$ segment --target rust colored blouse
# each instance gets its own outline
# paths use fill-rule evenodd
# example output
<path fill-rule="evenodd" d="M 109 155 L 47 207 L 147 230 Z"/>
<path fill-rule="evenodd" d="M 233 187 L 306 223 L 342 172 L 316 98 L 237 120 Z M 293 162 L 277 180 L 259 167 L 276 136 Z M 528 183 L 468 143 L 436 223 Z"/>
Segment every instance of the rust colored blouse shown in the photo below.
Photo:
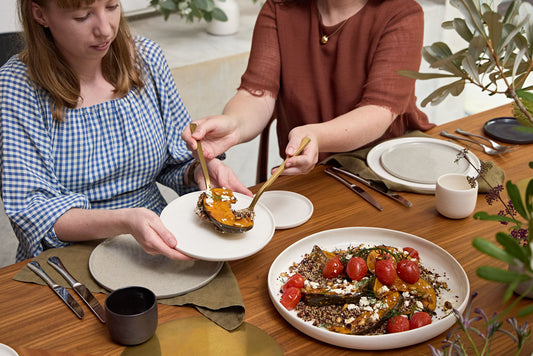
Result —
<path fill-rule="evenodd" d="M 396 71 L 405 69 L 418 71 L 421 60 L 421 50 L 423 43 L 423 9 L 413 0 L 369 0 L 365 6 L 342 26 L 342 22 L 329 28 L 321 24 L 315 0 L 307 0 L 284 3 L 277 0 L 267 0 L 263 6 L 256 21 L 248 67 L 241 79 L 240 88 L 245 89 L 255 95 L 271 95 L 276 98 L 277 130 L 280 154 L 283 158 L 290 129 L 307 124 L 325 122 L 360 106 L 375 105 L 387 108 L 399 115 L 383 136 L 374 142 L 403 135 L 407 130 L 426 130 L 432 127 L 426 115 L 416 107 L 415 80 L 400 76 Z M 326 45 L 320 43 L 321 34 L 331 35 Z M 320 160 L 325 158 L 331 153 L 321 153 Z M 334 33 L 340 25 L 339 31 Z"/>

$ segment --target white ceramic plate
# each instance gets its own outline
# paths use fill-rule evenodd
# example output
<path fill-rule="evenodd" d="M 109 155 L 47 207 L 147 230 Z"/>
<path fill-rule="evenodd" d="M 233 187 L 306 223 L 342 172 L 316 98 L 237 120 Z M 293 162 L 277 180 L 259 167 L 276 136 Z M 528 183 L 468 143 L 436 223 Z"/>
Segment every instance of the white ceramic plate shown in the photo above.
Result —
<path fill-rule="evenodd" d="M 264 192 L 260 199 L 261 203 L 273 214 L 276 229 L 287 229 L 299 226 L 307 222 L 312 215 L 314 208 L 312 203 L 309 199 L 302 195 L 291 191 L 284 191 L 274 190 Z"/>
<path fill-rule="evenodd" d="M 374 350 L 399 348 L 423 342 L 441 334 L 455 324 L 455 314 L 445 315 L 438 311 L 440 305 L 449 300 L 461 313 L 465 310 L 470 294 L 470 288 L 468 278 L 462 267 L 448 252 L 436 245 L 419 237 L 399 231 L 378 228 L 364 227 L 350 227 L 323 231 L 309 236 L 293 244 L 283 251 L 274 261 L 270 268 L 268 276 L 268 284 L 269 294 L 276 309 L 291 325 L 309 336 L 330 344 L 351 349 Z M 305 253 L 310 253 L 315 244 L 326 250 L 346 248 L 361 243 L 367 243 L 375 245 L 383 244 L 395 247 L 412 247 L 418 250 L 421 261 L 425 267 L 446 276 L 449 288 L 449 292 L 442 293 L 437 300 L 437 313 L 440 320 L 434 320 L 432 324 L 416 329 L 400 333 L 368 336 L 362 335 L 349 335 L 332 332 L 326 329 L 317 327 L 297 317 L 295 310 L 289 311 L 283 307 L 279 301 L 281 296 L 280 289 L 282 285 L 281 272 L 288 272 L 288 268 L 295 262 L 300 262 Z"/>
<path fill-rule="evenodd" d="M 270 211 L 264 207 L 261 203 L 257 203 L 254 209 L 255 215 L 253 228 L 247 232 L 235 234 L 220 233 L 216 231 L 211 223 L 201 220 L 194 211 L 200 192 L 193 192 L 180 197 L 172 201 L 162 212 L 161 218 L 165 226 L 173 233 L 177 240 L 177 249 L 185 254 L 198 259 L 210 261 L 228 261 L 241 259 L 255 254 L 268 244 L 274 234 L 275 228 L 274 219 Z M 252 199 L 242 194 L 234 193 L 237 201 L 232 208 L 236 210 L 248 207 Z"/>
<path fill-rule="evenodd" d="M 455 162 L 458 152 L 456 148 L 447 145 L 443 145 L 438 142 L 408 142 L 395 145 L 389 148 L 382 153 L 380 162 L 383 168 L 389 173 L 401 179 L 416 183 L 435 184 L 441 175 L 449 173 L 458 173 L 465 174 L 469 171 L 470 165 L 466 160 L 460 160 Z"/>
<path fill-rule="evenodd" d="M 152 290 L 158 298 L 170 297 L 184 294 L 202 287 L 216 277 L 223 265 L 223 262 L 196 261 L 183 261 L 171 260 L 161 255 L 154 256 L 147 254 L 131 235 L 119 235 L 103 242 L 94 249 L 89 259 L 89 269 L 94 279 L 105 288 L 111 291 L 128 286 L 142 286 Z"/>
<path fill-rule="evenodd" d="M 15 350 L 8 346 L 0 343 L 0 356 L 17 356 L 19 355 Z"/>
<path fill-rule="evenodd" d="M 453 164 L 456 158 L 457 153 L 465 148 L 452 142 L 432 138 L 420 137 L 407 137 L 388 140 L 377 145 L 370 150 L 367 156 L 367 164 L 378 176 L 384 179 L 416 189 L 421 192 L 431 194 L 435 193 L 436 183 L 422 183 L 400 178 L 392 174 L 384 168 L 381 159 L 383 154 L 395 147 L 400 145 L 416 143 L 422 145 L 427 145 L 427 158 L 431 160 L 431 150 L 440 146 L 438 157 L 443 166 Z M 444 171 L 440 170 L 439 173 L 425 171 L 431 167 L 429 167 L 408 161 L 405 162 L 404 172 L 411 170 L 408 174 L 411 179 L 418 176 L 434 176 Z M 469 151 L 468 156 L 477 169 L 480 167 L 480 161 L 476 156 Z M 477 176 L 476 170 L 468 164 L 468 168 L 465 174 L 471 176 Z M 436 161 L 432 165 L 433 169 L 440 162 Z M 455 149 L 456 153 L 452 150 L 447 150 L 443 147 Z"/>

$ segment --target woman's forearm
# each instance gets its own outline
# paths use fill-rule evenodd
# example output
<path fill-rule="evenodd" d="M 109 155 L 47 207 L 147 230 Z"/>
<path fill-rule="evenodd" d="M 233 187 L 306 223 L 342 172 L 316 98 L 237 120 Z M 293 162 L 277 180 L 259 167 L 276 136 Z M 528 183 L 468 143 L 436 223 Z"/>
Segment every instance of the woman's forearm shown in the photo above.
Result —
<path fill-rule="evenodd" d="M 55 232 L 59 239 L 63 241 L 82 241 L 102 239 L 129 232 L 128 228 L 126 215 L 130 209 L 105 210 L 93 209 L 84 209 L 74 208 L 69 210 L 58 219 L 54 225 Z"/>
<path fill-rule="evenodd" d="M 222 113 L 228 115 L 235 120 L 234 127 L 238 128 L 239 136 L 239 143 L 247 142 L 257 137 L 269 122 L 273 114 L 275 103 L 275 99 L 267 94 L 260 96 L 254 96 L 245 90 L 240 89 L 236 94 L 226 105 Z"/>

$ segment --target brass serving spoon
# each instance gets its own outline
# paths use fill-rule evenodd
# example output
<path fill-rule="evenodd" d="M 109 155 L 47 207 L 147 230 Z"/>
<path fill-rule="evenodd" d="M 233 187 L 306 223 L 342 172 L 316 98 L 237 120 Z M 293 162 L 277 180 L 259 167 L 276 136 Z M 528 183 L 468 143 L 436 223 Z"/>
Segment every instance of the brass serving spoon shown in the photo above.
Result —
<path fill-rule="evenodd" d="M 253 225 L 243 227 L 237 226 L 228 225 L 219 223 L 218 227 L 225 232 L 230 233 L 240 233 L 248 231 L 253 228 L 254 212 L 254 208 L 260 197 L 263 193 L 280 175 L 284 171 L 286 162 L 289 158 L 288 156 L 281 164 L 275 172 L 261 187 L 255 195 L 249 206 L 245 208 L 235 211 L 234 214 L 237 217 L 245 219 L 250 219 Z M 311 140 L 306 136 L 301 142 L 298 148 L 292 156 L 293 157 L 299 155 Z"/>

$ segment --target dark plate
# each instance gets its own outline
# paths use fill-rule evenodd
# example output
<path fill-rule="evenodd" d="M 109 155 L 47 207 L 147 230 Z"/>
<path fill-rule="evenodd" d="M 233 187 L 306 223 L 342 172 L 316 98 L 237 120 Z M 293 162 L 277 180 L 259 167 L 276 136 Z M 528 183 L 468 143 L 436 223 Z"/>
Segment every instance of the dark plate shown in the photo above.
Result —
<path fill-rule="evenodd" d="M 533 133 L 525 132 L 517 130 L 516 127 L 521 127 L 516 118 L 512 117 L 500 117 L 489 120 L 485 123 L 484 127 L 484 133 L 491 138 L 499 141 L 508 143 L 517 144 L 526 144 L 533 143 Z"/>

